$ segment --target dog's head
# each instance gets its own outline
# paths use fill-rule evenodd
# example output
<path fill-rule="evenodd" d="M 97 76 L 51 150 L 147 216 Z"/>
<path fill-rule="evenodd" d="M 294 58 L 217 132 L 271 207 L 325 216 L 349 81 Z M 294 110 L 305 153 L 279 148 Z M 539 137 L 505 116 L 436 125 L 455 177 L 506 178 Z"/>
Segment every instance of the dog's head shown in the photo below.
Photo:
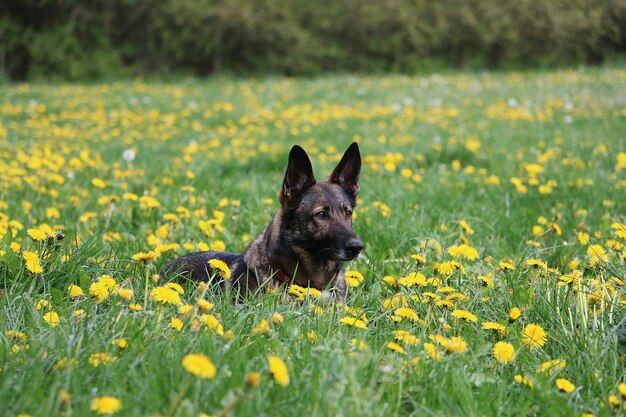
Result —
<path fill-rule="evenodd" d="M 358 144 L 355 142 L 347 149 L 339 163 L 327 179 L 316 183 L 309 157 L 301 147 L 296 145 L 290 151 L 288 165 L 279 197 L 283 212 L 282 235 L 289 243 L 305 250 L 313 256 L 333 261 L 344 262 L 355 259 L 363 248 L 363 244 L 352 228 L 352 216 L 359 190 L 359 180 L 361 160 Z"/>

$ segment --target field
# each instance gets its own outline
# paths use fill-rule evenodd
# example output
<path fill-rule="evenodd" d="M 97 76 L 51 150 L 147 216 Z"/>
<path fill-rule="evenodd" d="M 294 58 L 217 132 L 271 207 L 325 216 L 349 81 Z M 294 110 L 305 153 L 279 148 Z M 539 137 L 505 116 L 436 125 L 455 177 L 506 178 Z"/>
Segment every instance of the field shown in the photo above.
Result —
<path fill-rule="evenodd" d="M 124 416 L 390 416 L 394 415 L 541 416 L 622 415 L 626 409 L 626 135 L 626 70 L 617 66 L 551 72 L 409 76 L 183 80 L 173 83 L 130 81 L 90 85 L 0 85 L 0 415 L 77 416 L 104 414 Z M 325 178 L 352 140 L 359 142 L 364 161 L 354 227 L 366 246 L 362 257 L 348 266 L 351 285 L 346 305 L 338 305 L 325 295 L 303 289 L 255 295 L 243 303 L 233 303 L 227 295 L 194 283 L 167 284 L 157 273 L 166 261 L 186 252 L 211 248 L 240 252 L 273 217 L 290 147 L 300 143 L 311 156 L 317 179 Z"/>

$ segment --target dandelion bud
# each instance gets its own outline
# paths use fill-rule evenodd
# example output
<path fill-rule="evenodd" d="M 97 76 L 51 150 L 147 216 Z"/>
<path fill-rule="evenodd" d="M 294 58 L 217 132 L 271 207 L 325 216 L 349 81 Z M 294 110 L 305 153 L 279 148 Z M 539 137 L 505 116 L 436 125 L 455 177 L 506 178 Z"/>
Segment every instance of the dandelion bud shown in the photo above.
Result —
<path fill-rule="evenodd" d="M 250 372 L 247 376 L 246 382 L 247 386 L 253 388 L 257 386 L 260 382 L 262 377 L 260 373 L 256 372 Z"/>

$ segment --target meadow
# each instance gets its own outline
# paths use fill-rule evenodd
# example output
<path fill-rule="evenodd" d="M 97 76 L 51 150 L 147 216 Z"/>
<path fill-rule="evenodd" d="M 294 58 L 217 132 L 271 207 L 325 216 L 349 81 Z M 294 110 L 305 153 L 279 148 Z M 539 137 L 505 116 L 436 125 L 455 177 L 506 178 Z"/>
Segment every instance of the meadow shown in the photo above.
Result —
<path fill-rule="evenodd" d="M 182 80 L 168 83 L 138 80 L 99 84 L 28 84 L 0 86 L 0 414 L 7 416 L 76 416 L 111 414 L 118 416 L 389 416 L 393 415 L 460 416 L 609 416 L 626 414 L 626 136 L 626 68 L 611 66 L 546 72 L 463 73 L 423 76 L 328 76 L 310 79 L 291 78 Z M 313 290 L 293 288 L 277 293 L 260 293 L 239 304 L 201 283 L 169 283 L 157 274 L 166 261 L 189 251 L 213 249 L 241 252 L 272 218 L 291 145 L 300 144 L 309 152 L 318 179 L 329 173 L 351 141 L 359 142 L 364 161 L 354 227 L 366 246 L 362 257 L 348 265 L 349 292 L 345 306 Z"/>

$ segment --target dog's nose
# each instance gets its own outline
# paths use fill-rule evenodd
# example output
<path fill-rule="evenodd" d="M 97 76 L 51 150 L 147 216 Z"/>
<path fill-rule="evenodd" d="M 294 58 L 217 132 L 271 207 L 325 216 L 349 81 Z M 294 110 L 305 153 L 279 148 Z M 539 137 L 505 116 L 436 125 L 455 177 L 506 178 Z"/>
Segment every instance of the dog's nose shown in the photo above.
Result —
<path fill-rule="evenodd" d="M 347 242 L 345 249 L 347 253 L 350 257 L 355 257 L 361 252 L 363 248 L 363 244 L 358 238 L 354 238 Z"/>

